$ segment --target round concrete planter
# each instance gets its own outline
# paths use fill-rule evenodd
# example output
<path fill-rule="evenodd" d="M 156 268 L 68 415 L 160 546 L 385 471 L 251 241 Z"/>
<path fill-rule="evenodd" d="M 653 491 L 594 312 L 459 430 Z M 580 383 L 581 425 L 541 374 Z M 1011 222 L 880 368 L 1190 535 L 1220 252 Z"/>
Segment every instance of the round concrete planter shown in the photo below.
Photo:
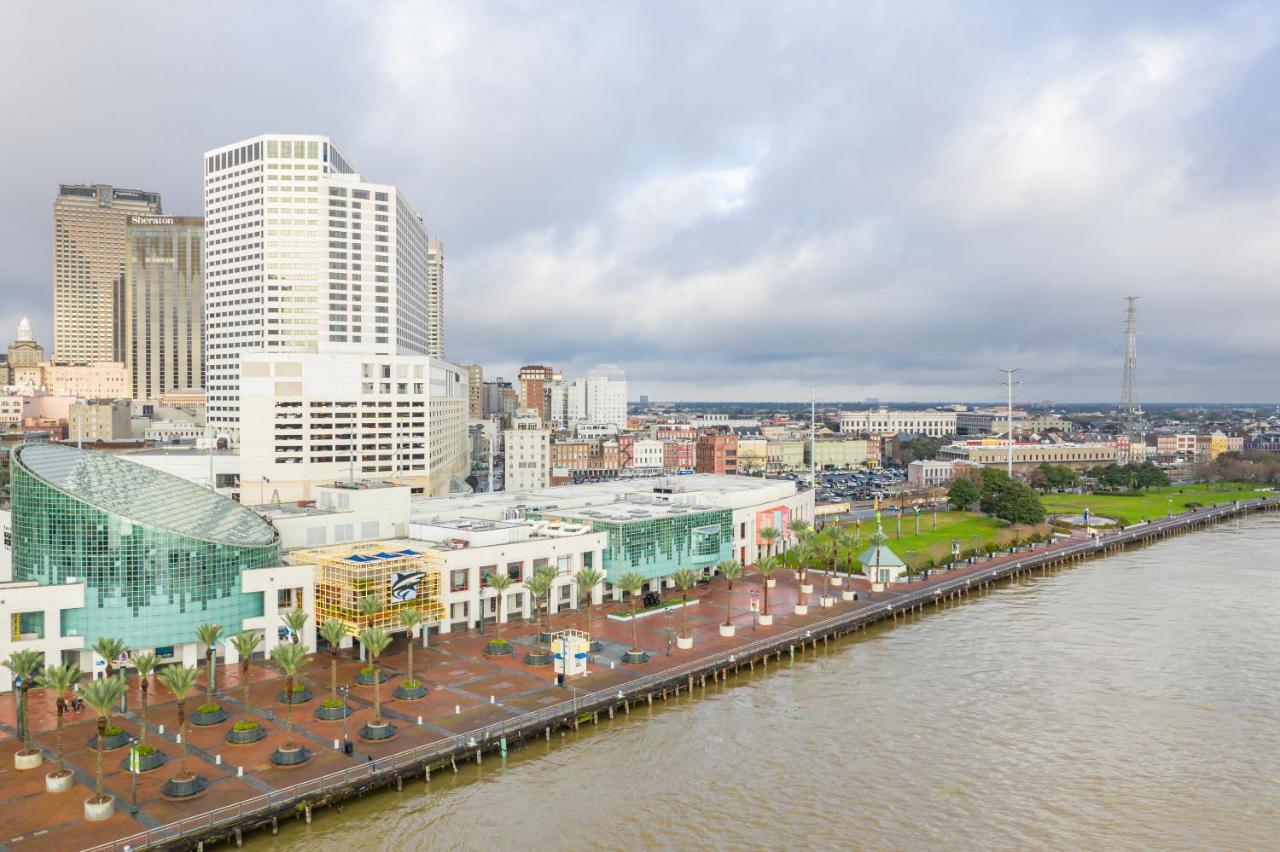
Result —
<path fill-rule="evenodd" d="M 871 588 L 872 592 L 881 592 L 885 591 L 885 584 L 880 582 L 873 582 Z"/>
<path fill-rule="evenodd" d="M 527 665 L 538 666 L 550 665 L 553 659 L 549 650 L 542 648 L 535 648 L 524 656 L 523 660 Z"/>
<path fill-rule="evenodd" d="M 415 700 L 423 698 L 427 696 L 428 692 L 427 688 L 420 683 L 417 686 L 407 687 L 403 683 L 393 691 L 394 698 L 401 700 Z"/>
<path fill-rule="evenodd" d="M 771 626 L 773 623 L 773 613 L 768 614 L 762 614 L 758 616 L 758 624 L 761 626 Z"/>
<path fill-rule="evenodd" d="M 189 775 L 188 776 L 171 778 L 162 785 L 161 790 L 162 795 L 170 799 L 188 799 L 199 795 L 204 792 L 208 785 L 207 780 L 201 775 Z"/>
<path fill-rule="evenodd" d="M 765 585 L 766 587 L 771 589 L 776 588 L 777 582 L 777 578 L 773 577 L 766 578 Z"/>
<path fill-rule="evenodd" d="M 366 686 L 370 686 L 376 683 L 380 684 L 389 679 L 388 673 L 384 670 L 380 668 L 375 673 L 367 672 L 363 669 L 358 672 L 355 679 L 357 684 Z"/>
<path fill-rule="evenodd" d="M 807 615 L 808 611 L 808 604 L 797 604 L 794 608 L 793 612 L 797 615 Z"/>
<path fill-rule="evenodd" d="M 345 717 L 350 715 L 350 709 L 344 702 L 340 707 L 328 706 L 322 705 L 316 708 L 315 713 L 315 718 L 322 721 L 340 721 Z"/>
<path fill-rule="evenodd" d="M 144 773 L 158 768 L 164 765 L 168 759 L 164 752 L 158 751 L 145 755 L 139 756 L 139 772 Z M 127 754 L 120 764 L 120 768 L 126 771 L 130 771 L 130 759 Z"/>
<path fill-rule="evenodd" d="M 37 749 L 33 749 L 29 751 L 20 751 L 14 754 L 15 769 L 20 770 L 28 770 L 36 768 L 42 765 L 43 761 L 43 755 L 41 751 Z M 92 747 L 96 744 L 96 735 L 90 741 Z"/>
<path fill-rule="evenodd" d="M 677 636 L 676 643 L 677 648 L 684 650 L 692 649 L 693 645 L 693 640 L 692 636 Z"/>
<path fill-rule="evenodd" d="M 266 737 L 267 733 L 261 724 L 255 727 L 247 730 L 237 730 L 234 726 L 228 732 L 225 737 L 225 742 L 234 745 L 245 745 L 255 743 Z"/>
<path fill-rule="evenodd" d="M 389 722 L 385 721 L 379 725 L 371 723 L 365 724 L 360 730 L 360 738 L 371 741 L 382 741 L 391 739 L 396 733 L 396 727 Z"/>
<path fill-rule="evenodd" d="M 106 736 L 103 742 L 103 751 L 110 751 L 118 749 L 128 745 L 131 738 L 130 734 L 123 730 L 118 733 Z M 98 746 L 98 737 L 95 733 L 89 740 L 89 748 L 96 750 Z"/>
<path fill-rule="evenodd" d="M 830 578 L 830 582 L 831 586 L 836 587 L 840 587 L 843 583 L 843 579 L 841 576 L 833 574 Z"/>
<path fill-rule="evenodd" d="M 622 662 L 629 664 L 641 664 L 649 661 L 649 655 L 642 650 L 636 649 L 630 649 L 622 654 Z"/>
<path fill-rule="evenodd" d="M 216 712 L 202 712 L 198 710 L 191 715 L 190 719 L 190 723 L 197 726 L 211 726 L 224 722 L 229 718 L 228 713 L 220 706 Z"/>
<path fill-rule="evenodd" d="M 736 630 L 736 626 L 732 624 L 719 624 L 719 634 L 723 637 L 731 637 L 735 635 Z"/>
<path fill-rule="evenodd" d="M 97 801 L 97 796 L 84 801 L 84 819 L 91 822 L 109 820 L 115 813 L 115 797 L 106 795 L 105 801 Z"/>
<path fill-rule="evenodd" d="M 826 595 L 820 596 L 820 607 L 827 608 L 834 606 L 835 602 L 834 596 Z"/>
<path fill-rule="evenodd" d="M 597 653 L 603 650 L 603 644 L 599 639 L 594 639 L 590 641 L 588 649 L 589 653 Z"/>
<path fill-rule="evenodd" d="M 484 654 L 490 656 L 504 656 L 512 654 L 513 650 L 511 644 L 505 641 L 501 643 L 497 643 L 491 641 L 484 647 Z"/>
<path fill-rule="evenodd" d="M 311 759 L 312 753 L 306 748 L 302 746 L 297 746 L 289 749 L 277 748 L 269 757 L 270 762 L 276 767 L 291 767 L 303 765 Z"/>
<path fill-rule="evenodd" d="M 851 602 L 855 600 L 857 594 L 855 590 L 851 589 L 846 589 L 841 592 L 842 601 Z"/>
<path fill-rule="evenodd" d="M 60 773 L 56 772 L 47 773 L 46 778 L 46 791 L 50 793 L 66 792 L 74 786 L 74 773 L 70 770 L 64 770 Z"/>
<path fill-rule="evenodd" d="M 813 584 L 809 583 L 802 583 L 799 587 L 800 593 L 805 594 L 810 594 L 813 592 L 814 588 Z"/>
<path fill-rule="evenodd" d="M 292 701 L 286 691 L 282 690 L 277 697 L 277 703 L 298 705 L 303 704 L 309 701 L 313 698 L 313 694 L 307 687 L 303 686 L 302 690 L 295 690 L 292 695 Z"/>

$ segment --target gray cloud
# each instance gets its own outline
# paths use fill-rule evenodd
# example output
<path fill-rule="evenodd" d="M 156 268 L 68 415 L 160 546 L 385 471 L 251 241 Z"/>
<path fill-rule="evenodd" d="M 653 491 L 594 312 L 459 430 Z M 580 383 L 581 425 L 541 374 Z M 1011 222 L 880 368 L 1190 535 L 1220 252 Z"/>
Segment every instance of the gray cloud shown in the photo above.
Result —
<path fill-rule="evenodd" d="M 332 134 L 369 178 L 399 183 L 448 249 L 447 339 L 451 356 L 510 376 L 521 362 L 546 362 L 578 375 L 600 360 L 626 366 L 634 395 L 692 399 L 805 398 L 811 381 L 825 398 L 991 398 L 1000 365 L 1022 366 L 1025 399 L 1112 399 L 1119 393 L 1123 295 L 1142 295 L 1141 386 L 1145 399 L 1280 399 L 1271 319 L 1280 311 L 1276 121 L 1270 102 L 1280 71 L 1276 14 L 1268 6 L 1191 3 L 956 4 L 770 4 L 220 4 L 214 7 L 31 8 L 1 37 L 0 69 L 24 84 L 0 90 L 9 130 L 0 141 L 11 175 L 0 231 L 0 329 L 29 313 L 49 340 L 49 206 L 58 181 L 102 181 L 161 190 L 171 213 L 199 210 L 199 154 L 207 148 L 266 129 Z"/>

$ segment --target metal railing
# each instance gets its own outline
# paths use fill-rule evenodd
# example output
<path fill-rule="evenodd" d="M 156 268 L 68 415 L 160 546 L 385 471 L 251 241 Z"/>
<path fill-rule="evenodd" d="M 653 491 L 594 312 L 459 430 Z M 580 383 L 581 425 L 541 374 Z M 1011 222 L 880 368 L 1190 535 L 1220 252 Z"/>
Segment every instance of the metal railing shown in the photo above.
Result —
<path fill-rule="evenodd" d="M 585 693 L 543 709 L 514 716 L 509 719 L 299 783 L 90 848 L 84 852 L 110 852 L 127 849 L 135 850 L 196 835 L 229 830 L 242 820 L 304 802 L 309 796 L 385 774 L 438 762 L 491 744 L 507 735 L 570 718 L 651 692 L 653 687 L 705 671 L 730 666 L 840 628 L 882 620 L 888 612 L 933 601 L 937 597 L 1019 569 L 1144 538 L 1154 531 L 1180 527 L 1190 520 L 1215 520 L 1271 503 L 1280 502 L 1280 498 L 1263 498 L 1225 507 L 1188 512 L 1084 541 L 1049 548 L 1024 558 L 988 557 L 1002 561 L 959 576 L 871 600 L 852 610 L 726 651 L 639 677 L 617 687 Z"/>

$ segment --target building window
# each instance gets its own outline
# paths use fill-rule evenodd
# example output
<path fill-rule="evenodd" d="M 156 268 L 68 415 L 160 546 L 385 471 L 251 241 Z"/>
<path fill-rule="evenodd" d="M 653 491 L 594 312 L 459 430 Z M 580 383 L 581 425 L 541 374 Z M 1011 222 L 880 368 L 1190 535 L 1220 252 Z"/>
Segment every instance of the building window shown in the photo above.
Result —
<path fill-rule="evenodd" d="M 511 562 L 507 564 L 507 573 L 513 582 L 521 582 L 523 578 L 522 575 L 523 562 Z"/>
<path fill-rule="evenodd" d="M 469 573 L 467 569 L 457 569 L 450 572 L 450 591 L 455 592 L 467 591 L 469 585 Z"/>

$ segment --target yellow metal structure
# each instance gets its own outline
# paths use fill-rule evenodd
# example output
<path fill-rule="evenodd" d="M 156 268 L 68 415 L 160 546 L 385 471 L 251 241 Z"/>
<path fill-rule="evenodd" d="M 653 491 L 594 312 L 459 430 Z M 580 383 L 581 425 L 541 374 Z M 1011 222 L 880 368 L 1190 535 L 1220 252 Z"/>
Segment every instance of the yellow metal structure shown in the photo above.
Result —
<path fill-rule="evenodd" d="M 353 633 L 371 627 L 395 631 L 400 629 L 399 612 L 413 606 L 422 612 L 426 624 L 438 623 L 444 616 L 445 610 L 442 598 L 444 559 L 439 552 L 409 548 L 402 543 L 380 542 L 363 542 L 302 551 L 291 554 L 294 564 L 315 564 L 316 619 L 319 624 L 330 618 L 344 622 Z M 360 614 L 358 601 L 371 595 L 380 605 L 379 611 L 369 618 Z"/>

